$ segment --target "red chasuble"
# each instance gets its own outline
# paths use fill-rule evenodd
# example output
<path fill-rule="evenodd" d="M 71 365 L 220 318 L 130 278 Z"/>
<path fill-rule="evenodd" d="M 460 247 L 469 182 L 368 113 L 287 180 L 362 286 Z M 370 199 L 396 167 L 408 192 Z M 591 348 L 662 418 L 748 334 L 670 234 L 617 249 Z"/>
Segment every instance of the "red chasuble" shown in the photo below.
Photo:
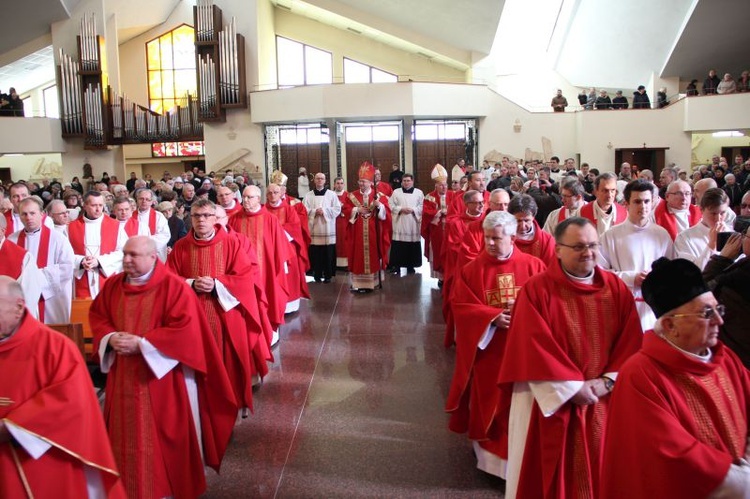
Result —
<path fill-rule="evenodd" d="M 723 482 L 731 464 L 744 457 L 748 428 L 748 405 L 750 401 L 750 378 L 747 371 L 734 353 L 720 343 L 712 349 L 714 355 L 708 363 L 687 356 L 650 331 L 643 337 L 643 348 L 627 361 L 619 373 L 610 407 L 604 447 L 601 498 L 634 498 L 638 497 L 671 498 L 707 497 Z"/>
<path fill-rule="evenodd" d="M 458 433 L 468 432 L 469 439 L 476 440 L 498 439 L 490 434 L 490 428 L 497 418 L 500 389 L 496 386 L 508 330 L 497 328 L 487 348 L 480 350 L 477 345 L 491 323 L 503 311 L 508 309 L 510 300 L 515 300 L 517 293 L 531 276 L 544 272 L 546 267 L 542 261 L 516 249 L 508 260 L 499 260 L 485 251 L 463 268 L 455 280 L 451 305 L 456 325 L 456 363 L 452 382 L 446 405 L 446 411 L 451 413 L 449 428 Z M 507 440 L 501 456 L 507 458 Z M 501 427 L 504 431 L 507 425 L 503 423 Z"/>
<path fill-rule="evenodd" d="M 283 202 L 277 207 L 273 207 L 266 203 L 265 208 L 267 212 L 277 218 L 285 231 L 291 236 L 289 255 L 289 272 L 287 279 L 288 301 L 292 301 L 302 298 L 310 298 L 309 290 L 306 280 L 306 273 L 310 266 L 308 254 L 308 246 L 305 241 L 299 215 L 295 209 L 289 204 Z M 305 227 L 307 227 L 307 220 L 305 216 Z"/>
<path fill-rule="evenodd" d="M 306 253 L 311 243 L 311 236 L 309 228 L 309 219 L 307 210 L 304 205 L 300 200 L 286 196 L 284 199 L 296 212 L 299 220 L 302 233 L 302 239 Z M 309 260 L 308 262 L 308 266 L 305 271 L 309 270 Z"/>
<path fill-rule="evenodd" d="M 0 275 L 4 275 L 16 280 L 20 277 L 22 270 L 24 259 L 27 253 L 25 249 L 5 238 L 0 244 Z"/>
<path fill-rule="evenodd" d="M 342 211 L 336 219 L 336 254 L 337 258 L 347 258 L 347 241 L 348 221 L 342 209 Z M 349 194 L 348 192 L 344 191 L 339 195 L 337 194 L 338 199 L 343 208 L 345 201 Z"/>
<path fill-rule="evenodd" d="M 179 365 L 160 379 L 156 378 L 141 355 L 117 355 L 107 378 L 104 414 L 113 451 L 129 497 L 196 497 L 206 490 L 204 467 L 190 407 L 183 368 Z M 214 337 L 194 293 L 183 279 L 169 272 L 158 260 L 151 279 L 143 286 L 127 285 L 124 272 L 113 276 L 93 302 L 90 311 L 90 321 L 95 340 L 95 351 L 99 351 L 99 343 L 105 335 L 115 331 L 125 331 L 145 338 L 164 355 L 172 358 L 194 371 L 198 394 L 203 451 L 206 465 L 218 471 L 237 417 L 237 407 L 231 385 L 226 375 Z"/>
<path fill-rule="evenodd" d="M 594 204 L 597 200 L 594 200 L 582 206 L 579 212 L 579 216 L 590 220 L 595 227 L 597 227 L 597 219 L 594 210 Z M 615 218 L 610 227 L 622 223 L 627 217 L 627 210 L 623 207 L 616 204 L 612 205 L 615 212 Z"/>
<path fill-rule="evenodd" d="M 14 233 L 14 223 L 12 214 L 12 210 L 9 210 L 4 213 L 4 216 L 6 220 L 5 237 L 7 237 Z"/>
<path fill-rule="evenodd" d="M 388 182 L 378 181 L 380 182 L 375 183 L 374 187 L 377 191 L 378 192 L 384 195 L 389 198 L 391 197 L 393 193 L 393 189 L 392 188 Z"/>
<path fill-rule="evenodd" d="M 613 274 L 596 267 L 593 285 L 575 283 L 566 276 L 558 261 L 554 263 L 543 273 L 533 277 L 524 285 L 516 301 L 499 377 L 502 390 L 501 397 L 510 397 L 513 382 L 544 381 L 582 381 L 597 378 L 608 372 L 617 372 L 625 360 L 639 349 L 643 337 L 632 294 L 623 281 Z M 545 497 L 554 498 L 595 497 L 598 489 L 603 435 L 607 420 L 609 397 L 603 397 L 598 404 L 583 406 L 566 403 L 551 416 L 544 417 L 535 401 L 532 409 L 518 488 L 518 497 Z M 501 402 L 501 407 L 510 406 Z"/>
<path fill-rule="evenodd" d="M 376 274 L 379 270 L 387 268 L 390 245 L 390 231 L 392 220 L 388 200 L 385 195 L 378 193 L 378 200 L 384 207 L 386 215 L 386 220 L 380 220 L 372 206 L 374 202 L 372 189 L 368 197 L 367 205 L 372 211 L 370 216 L 365 218 L 359 213 L 353 224 L 348 222 L 351 218 L 353 209 L 356 207 L 360 209 L 364 206 L 362 193 L 359 189 L 349 193 L 342 210 L 347 220 L 348 228 L 347 240 L 349 245 L 347 254 L 349 270 L 354 275 L 367 275 Z M 379 258 L 381 263 L 380 268 L 378 264 Z"/>
<path fill-rule="evenodd" d="M 424 254 L 426 258 L 431 259 L 432 269 L 437 272 L 444 272 L 444 246 L 443 244 L 446 233 L 447 214 L 441 217 L 437 224 L 432 223 L 438 211 L 443 208 L 447 210 L 453 199 L 453 191 L 447 190 L 446 195 L 445 206 L 439 206 L 440 202 L 440 196 L 435 190 L 425 196 L 423 204 L 423 214 L 421 228 L 421 234 L 425 241 L 424 250 Z"/>
<path fill-rule="evenodd" d="M 654 210 L 654 218 L 657 224 L 666 229 L 674 242 L 678 234 L 678 227 L 675 215 L 669 211 L 666 202 L 660 202 Z M 690 227 L 692 227 L 699 223 L 702 218 L 702 214 L 699 207 L 695 205 L 689 205 L 688 212 L 688 219 Z"/>
<path fill-rule="evenodd" d="M 459 255 L 467 228 L 468 224 L 481 218 L 482 217 L 471 217 L 464 212 L 462 215 L 450 218 L 447 222 L 444 259 L 444 282 L 442 290 L 442 296 L 443 300 L 442 307 L 443 315 L 446 322 L 446 328 L 444 340 L 445 347 L 448 348 L 454 344 L 454 333 L 455 327 L 450 303 L 452 299 L 452 287 L 455 274 L 460 271 L 459 262 Z"/>
<path fill-rule="evenodd" d="M 226 232 L 220 225 L 215 225 L 215 235 L 210 241 L 196 239 L 192 228 L 187 236 L 179 240 L 168 257 L 167 267 L 185 280 L 208 275 L 221 283 L 241 303 L 228 311 L 224 310 L 215 293 L 195 293 L 205 314 L 212 332 L 223 358 L 225 368 L 232 384 L 239 406 L 252 408 L 252 379 L 254 361 L 253 353 L 259 341 L 266 343 L 267 339 L 263 332 L 263 322 L 260 316 L 260 308 L 253 283 L 253 271 L 250 259 L 240 241 Z"/>
<path fill-rule="evenodd" d="M 101 226 L 100 242 L 101 246 L 99 253 L 103 255 L 116 251 L 119 228 L 119 222 L 105 215 L 102 215 L 103 219 Z M 84 221 L 84 215 L 82 215 L 68 225 L 68 236 L 75 255 L 85 255 L 87 254 L 84 242 L 85 236 L 86 225 Z M 75 289 L 75 298 L 91 298 L 91 294 L 88 283 L 88 279 L 85 276 L 80 279 L 74 279 Z M 99 289 L 103 287 L 108 278 L 103 273 L 99 272 Z"/>
<path fill-rule="evenodd" d="M 515 246 L 523 252 L 536 257 L 543 261 L 547 265 L 552 265 L 557 259 L 555 251 L 555 241 L 553 236 L 542 230 L 536 220 L 533 220 L 535 233 L 533 240 L 523 240 L 519 238 L 515 238 Z"/>
<path fill-rule="evenodd" d="M 228 217 L 242 210 L 242 204 L 239 202 L 235 202 L 235 204 L 233 208 L 224 208 L 226 212 Z"/>
<path fill-rule="evenodd" d="M 228 225 L 235 230 L 249 239 L 256 254 L 260 272 L 260 280 L 264 288 L 265 294 L 269 304 L 268 309 L 269 320 L 274 331 L 284 322 L 284 313 L 288 299 L 287 282 L 284 265 L 288 258 L 288 251 L 289 245 L 283 229 L 279 221 L 262 207 L 257 213 L 248 213 L 244 209 L 230 217 Z"/>
<path fill-rule="evenodd" d="M 97 399 L 92 388 L 91 380 L 79 350 L 69 339 L 45 326 L 26 312 L 16 333 L 5 342 L 0 343 L 0 364 L 2 368 L 0 379 L 0 418 L 53 445 L 38 459 L 34 459 L 20 446 L 13 443 L 0 443 L 0 497 L 9 498 L 30 497 L 25 487 L 36 497 L 87 497 L 84 463 L 98 471 L 109 498 L 126 497 L 116 466 Z"/>

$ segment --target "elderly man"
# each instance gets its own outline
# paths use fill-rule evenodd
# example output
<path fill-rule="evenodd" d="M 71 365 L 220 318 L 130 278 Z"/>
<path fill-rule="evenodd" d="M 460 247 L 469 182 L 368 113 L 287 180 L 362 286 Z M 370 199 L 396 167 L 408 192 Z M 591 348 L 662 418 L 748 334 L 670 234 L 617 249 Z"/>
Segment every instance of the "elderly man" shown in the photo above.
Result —
<path fill-rule="evenodd" d="M 468 222 L 460 244 L 462 246 L 456 252 L 456 257 L 455 268 L 460 269 L 469 262 L 473 260 L 483 252 L 485 243 L 484 230 L 482 224 L 485 218 L 489 213 L 497 211 L 507 212 L 510 202 L 510 197 L 508 193 L 505 189 L 499 188 L 492 191 L 489 198 L 489 207 L 480 218 Z"/>
<path fill-rule="evenodd" d="M 449 426 L 454 432 L 465 433 L 472 440 L 478 469 L 498 476 L 504 475 L 504 461 L 507 457 L 507 422 L 498 419 L 499 392 L 497 381 L 516 295 L 530 277 L 547 269 L 540 260 L 515 249 L 513 244 L 517 227 L 516 218 L 506 212 L 497 211 L 487 214 L 482 223 L 485 242 L 482 254 L 462 268 L 456 277 L 451 305 L 456 323 L 456 364 L 446 407 L 451 416 Z"/>
<path fill-rule="evenodd" d="M 653 331 L 645 333 L 642 350 L 628 360 L 620 371 L 615 392 L 610 407 L 603 453 L 601 498 L 642 497 L 748 497 L 750 493 L 750 467 L 747 463 L 748 409 L 750 402 L 750 376 L 736 355 L 718 340 L 724 309 L 709 290 L 695 265 L 683 259 L 665 260 L 656 261 L 643 286 L 644 297 L 659 318 Z M 641 420 L 648 424 L 632 424 Z"/>
<path fill-rule="evenodd" d="M 489 193 L 486 189 L 484 177 L 480 171 L 474 170 L 468 173 L 468 183 L 466 188 L 466 192 L 473 190 L 479 192 L 482 197 L 483 204 L 487 205 L 489 198 Z M 464 196 L 459 195 L 455 195 L 448 210 L 448 217 L 461 216 L 465 213 L 467 207 L 464 201 Z"/>
<path fill-rule="evenodd" d="M 198 200 L 191 211 L 194 226 L 188 235 L 177 242 L 169 256 L 167 264 L 168 268 L 187 281 L 197 296 L 200 307 L 207 317 L 209 326 L 221 353 L 240 409 L 252 409 L 252 376 L 256 373 L 252 361 L 252 353 L 259 341 L 266 342 L 260 308 L 253 284 L 256 276 L 246 249 L 239 239 L 230 236 L 217 221 L 215 205 L 208 200 Z"/>
<path fill-rule="evenodd" d="M 310 256 L 310 263 L 315 281 L 329 283 L 335 274 L 336 264 L 336 222 L 341 212 L 341 205 L 335 193 L 326 188 L 326 178 L 324 173 L 315 173 L 313 190 L 306 194 L 303 201 L 308 214 L 308 224 L 311 235 Z"/>
<path fill-rule="evenodd" d="M 438 287 L 443 286 L 444 256 L 445 249 L 443 245 L 446 232 L 446 224 L 448 207 L 451 203 L 454 192 L 448 189 L 448 171 L 441 165 L 437 163 L 430 173 L 435 186 L 435 190 L 427 194 L 424 199 L 421 233 L 424 240 L 424 253 L 430 262 L 431 270 L 431 277 L 438 279 Z"/>
<path fill-rule="evenodd" d="M 66 324 L 70 322 L 70 317 L 72 300 L 74 255 L 69 240 L 62 234 L 42 224 L 42 205 L 36 198 L 26 198 L 20 202 L 18 207 L 24 229 L 11 235 L 8 239 L 27 251 L 35 257 L 37 266 L 43 278 L 38 283 L 41 287 L 41 296 L 39 302 L 39 320 L 47 324 Z"/>
<path fill-rule="evenodd" d="M 23 226 L 18 209 L 20 202 L 25 199 L 30 197 L 30 192 L 28 186 L 24 183 L 13 183 L 9 190 L 9 198 L 13 207 L 12 210 L 6 211 L 4 215 L 6 221 L 5 230 L 5 237 L 9 236 L 13 233 L 23 229 Z M 47 217 L 43 215 L 43 224 L 50 228 L 53 228 L 53 221 Z"/>
<path fill-rule="evenodd" d="M 683 181 L 678 180 L 669 184 L 666 194 L 666 202 L 659 204 L 654 211 L 654 219 L 657 224 L 665 228 L 673 240 L 683 231 L 699 223 L 701 217 L 701 213 L 699 207 L 691 204 L 691 197 L 692 195 L 690 185 Z"/>
<path fill-rule="evenodd" d="M 59 200 L 52 200 L 47 206 L 45 211 L 48 216 L 53 222 L 53 229 L 65 236 L 67 239 L 68 235 L 67 227 L 70 222 L 70 214 L 63 201 Z"/>
<path fill-rule="evenodd" d="M 710 188 L 701 196 L 700 208 L 702 215 L 701 222 L 680 233 L 675 240 L 674 245 L 677 257 L 689 260 L 701 269 L 705 267 L 712 255 L 717 254 L 717 243 L 718 233 L 731 231 L 731 225 L 727 220 L 727 216 L 730 211 L 727 197 L 724 191 L 718 188 Z"/>
<path fill-rule="evenodd" d="M 237 405 L 212 332 L 195 292 L 178 276 L 170 272 L 158 259 L 155 242 L 147 236 L 137 236 L 128 240 L 123 251 L 124 272 L 107 281 L 90 308 L 90 320 L 102 371 L 108 373 L 104 413 L 116 460 L 129 497 L 197 497 L 206 490 L 204 464 L 218 470 L 237 416 Z M 194 290 L 200 294 L 209 286 L 204 280 L 198 280 Z M 223 294 L 218 285 L 216 294 Z"/>
<path fill-rule="evenodd" d="M 280 185 L 271 182 L 266 189 L 266 201 L 265 206 L 267 211 L 278 219 L 287 235 L 289 242 L 289 250 L 287 251 L 289 271 L 287 278 L 288 301 L 286 306 L 285 313 L 294 313 L 299 309 L 301 298 L 310 299 L 310 294 L 306 279 L 306 273 L 310 266 L 308 251 L 309 244 L 304 235 L 307 230 L 307 216 L 304 220 L 305 225 L 303 229 L 297 210 L 291 204 L 283 202 L 282 197 L 283 191 Z"/>
<path fill-rule="evenodd" d="M 415 267 L 420 267 L 422 263 L 420 233 L 424 196 L 422 191 L 414 186 L 414 178 L 412 174 L 407 173 L 402 176 L 401 187 L 395 189 L 390 197 L 389 202 L 392 215 L 392 224 L 393 232 L 389 260 L 390 267 L 394 273 L 400 273 L 400 267 L 406 267 L 408 274 L 415 274 Z"/>
<path fill-rule="evenodd" d="M 548 233 L 543 231 L 535 219 L 537 208 L 535 201 L 531 196 L 524 194 L 520 194 L 513 198 L 508 205 L 508 212 L 516 218 L 518 226 L 516 234 L 515 243 L 516 247 L 521 251 L 536 257 L 543 261 L 546 265 L 550 265 L 555 259 L 555 248 L 554 238 Z"/>
<path fill-rule="evenodd" d="M 383 271 L 388 265 L 388 257 L 390 246 L 391 215 L 387 196 L 372 189 L 375 176 L 375 168 L 368 162 L 363 162 L 358 172 L 358 181 L 359 189 L 350 193 L 343 206 L 343 211 L 349 223 L 348 234 L 348 250 L 347 255 L 350 274 L 350 290 L 368 292 L 380 286 Z"/>
<path fill-rule="evenodd" d="M 284 313 L 288 299 L 286 267 L 289 256 L 289 244 L 283 228 L 277 218 L 269 213 L 260 201 L 261 195 L 260 189 L 254 185 L 250 185 L 243 190 L 243 210 L 231 216 L 227 225 L 249 239 L 256 254 L 260 272 L 259 280 L 264 288 L 265 294 L 268 301 L 268 317 L 274 332 L 272 343 L 278 342 L 278 327 L 284 323 Z"/>
<path fill-rule="evenodd" d="M 117 469 L 99 407 L 84 360 L 76 345 L 64 336 L 48 328 L 33 318 L 26 308 L 22 290 L 17 282 L 6 276 L 0 276 L 0 364 L 4 367 L 0 380 L 0 496 L 8 498 L 23 497 L 126 497 Z"/>
<path fill-rule="evenodd" d="M 171 238 L 171 234 L 166 217 L 154 209 L 154 193 L 149 189 L 140 189 L 135 192 L 135 197 L 137 205 L 137 211 L 132 217 L 137 220 L 138 229 L 136 234 L 149 236 L 156 242 L 158 256 L 162 262 L 166 261 L 167 255 L 167 246 Z"/>
<path fill-rule="evenodd" d="M 102 193 L 97 191 L 89 191 L 84 196 L 83 216 L 68 225 L 69 239 L 75 255 L 74 265 L 75 275 L 75 298 L 95 298 L 107 278 L 122 270 L 122 248 L 127 239 L 127 235 L 118 222 L 104 214 L 104 199 Z"/>
<path fill-rule="evenodd" d="M 505 351 L 514 353 L 504 357 L 499 376 L 503 396 L 510 397 L 509 438 L 506 497 L 595 497 L 599 488 L 600 448 L 607 419 L 609 396 L 621 364 L 640 347 L 642 333 L 632 294 L 619 277 L 596 266 L 596 252 L 599 246 L 597 231 L 587 219 L 572 217 L 559 224 L 555 231 L 557 262 L 552 263 L 545 272 L 532 277 L 522 288 L 516 300 Z"/>
<path fill-rule="evenodd" d="M 660 198 L 666 200 L 666 192 L 669 185 L 673 182 L 679 180 L 677 170 L 674 168 L 666 167 L 661 170 L 659 177 L 659 194 Z"/>
<path fill-rule="evenodd" d="M 653 262 L 662 257 L 674 258 L 674 250 L 672 241 L 665 229 L 650 221 L 653 197 L 653 191 L 650 184 L 643 180 L 636 180 L 627 184 L 624 192 L 625 206 L 629 217 L 625 222 L 611 228 L 602 235 L 599 255 L 599 263 L 602 268 L 611 270 L 626 283 L 634 296 L 642 327 L 644 331 L 652 328 L 656 320 L 650 308 L 642 299 L 641 286 L 649 271 Z"/>
<path fill-rule="evenodd" d="M 565 178 L 561 184 L 560 189 L 563 206 L 549 213 L 544 225 L 543 230 L 550 234 L 554 234 L 555 229 L 559 223 L 566 219 L 577 215 L 581 207 L 585 204 L 583 197 L 585 193 L 585 189 L 579 179 L 575 178 Z"/>
<path fill-rule="evenodd" d="M 616 184 L 617 180 L 615 174 L 609 172 L 605 172 L 597 176 L 594 182 L 594 192 L 595 200 L 591 201 L 580 208 L 579 215 L 591 221 L 599 236 L 611 227 L 623 222 L 627 218 L 627 213 L 625 209 L 615 203 L 617 191 Z"/>

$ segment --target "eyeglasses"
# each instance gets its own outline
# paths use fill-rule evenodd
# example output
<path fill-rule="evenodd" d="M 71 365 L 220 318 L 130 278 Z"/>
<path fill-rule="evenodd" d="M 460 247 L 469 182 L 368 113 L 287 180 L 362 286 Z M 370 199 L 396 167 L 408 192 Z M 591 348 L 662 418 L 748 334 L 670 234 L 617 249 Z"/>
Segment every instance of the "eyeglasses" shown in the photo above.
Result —
<path fill-rule="evenodd" d="M 716 316 L 720 317 L 724 317 L 726 312 L 726 307 L 720 304 L 713 307 L 707 306 L 700 312 L 695 313 L 675 314 L 670 315 L 669 317 L 675 317 L 673 318 L 694 316 L 699 317 L 705 320 L 711 320 Z"/>
<path fill-rule="evenodd" d="M 597 243 L 581 244 L 572 245 L 568 245 L 561 243 L 557 243 L 558 246 L 560 246 L 572 249 L 574 252 L 581 253 L 586 250 L 597 251 L 600 246 L 598 242 Z"/>
<path fill-rule="evenodd" d="M 744 203 L 740 205 L 741 209 L 750 209 L 750 204 L 746 204 Z"/>
<path fill-rule="evenodd" d="M 484 204 L 484 201 L 482 200 L 480 201 L 467 201 L 466 204 Z"/>
<path fill-rule="evenodd" d="M 691 192 L 687 191 L 679 191 L 675 192 L 667 193 L 669 195 L 675 195 L 681 197 L 689 197 L 693 194 Z"/>
<path fill-rule="evenodd" d="M 51 216 L 69 216 L 69 213 L 66 211 L 62 212 L 56 213 L 50 213 Z"/>
<path fill-rule="evenodd" d="M 191 218 L 200 219 L 208 219 L 216 216 L 215 214 L 209 213 L 191 213 Z"/>

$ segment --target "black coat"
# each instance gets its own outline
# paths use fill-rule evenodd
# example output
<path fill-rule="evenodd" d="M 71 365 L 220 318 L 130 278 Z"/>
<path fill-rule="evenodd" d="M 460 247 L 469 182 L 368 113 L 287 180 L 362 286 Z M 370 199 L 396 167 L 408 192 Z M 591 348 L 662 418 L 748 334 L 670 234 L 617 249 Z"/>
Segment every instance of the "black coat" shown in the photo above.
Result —
<path fill-rule="evenodd" d="M 633 98 L 633 109 L 648 109 L 651 107 L 650 103 L 650 99 L 646 92 L 641 93 L 636 91 Z"/>

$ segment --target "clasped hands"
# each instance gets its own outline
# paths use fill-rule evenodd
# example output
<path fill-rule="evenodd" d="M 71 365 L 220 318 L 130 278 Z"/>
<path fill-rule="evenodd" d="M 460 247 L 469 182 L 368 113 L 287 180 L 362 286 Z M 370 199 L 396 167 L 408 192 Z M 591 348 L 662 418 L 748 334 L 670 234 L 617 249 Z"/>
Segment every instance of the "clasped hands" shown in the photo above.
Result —
<path fill-rule="evenodd" d="M 91 270 L 96 270 L 99 266 L 99 262 L 96 257 L 90 256 L 85 256 L 81 263 L 81 268 L 88 271 Z"/>
<path fill-rule="evenodd" d="M 210 293 L 214 290 L 215 282 L 213 278 L 208 276 L 194 278 L 193 287 L 196 292 L 203 293 Z"/>
<path fill-rule="evenodd" d="M 139 344 L 141 337 L 125 332 L 115 332 L 109 339 L 109 345 L 117 354 L 124 355 L 135 355 L 141 352 Z"/>
<path fill-rule="evenodd" d="M 576 394 L 571 397 L 570 402 L 577 405 L 591 405 L 597 403 L 599 399 L 610 393 L 606 386 L 605 381 L 601 378 L 594 378 L 596 379 L 586 380 L 580 390 Z"/>

